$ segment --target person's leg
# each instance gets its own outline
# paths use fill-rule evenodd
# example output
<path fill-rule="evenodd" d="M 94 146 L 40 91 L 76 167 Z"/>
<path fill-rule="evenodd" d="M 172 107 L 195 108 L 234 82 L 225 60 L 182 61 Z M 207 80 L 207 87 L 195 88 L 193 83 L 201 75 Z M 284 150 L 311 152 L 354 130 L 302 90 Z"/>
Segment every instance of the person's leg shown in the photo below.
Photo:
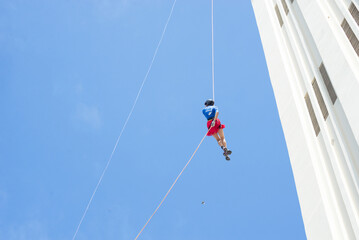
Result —
<path fill-rule="evenodd" d="M 219 136 L 224 147 L 227 148 L 227 144 L 225 138 L 223 129 L 219 129 L 218 132 Z M 221 144 L 220 146 L 222 146 Z"/>
<path fill-rule="evenodd" d="M 217 133 L 216 133 L 212 135 L 216 140 L 218 142 L 219 146 L 223 147 L 221 146 L 223 146 L 222 140 L 218 135 Z"/>

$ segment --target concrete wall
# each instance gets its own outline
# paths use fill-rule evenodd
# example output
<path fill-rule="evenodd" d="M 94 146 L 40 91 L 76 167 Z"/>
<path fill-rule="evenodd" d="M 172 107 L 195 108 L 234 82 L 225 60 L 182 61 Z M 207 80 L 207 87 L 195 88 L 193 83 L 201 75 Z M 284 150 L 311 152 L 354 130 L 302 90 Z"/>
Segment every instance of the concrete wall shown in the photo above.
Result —
<path fill-rule="evenodd" d="M 341 0 L 273 0 L 251 0 L 254 9 L 272 83 L 289 153 L 299 199 L 306 232 L 308 239 L 359 239 L 359 74 L 359 58 L 343 29 L 341 25 L 345 17 L 355 35 L 359 38 L 359 27 L 348 9 L 351 3 L 359 8 L 358 1 Z M 335 101 L 329 96 L 329 91 L 320 68 L 322 63 L 325 67 L 337 97 Z M 306 94 L 309 97 L 320 131 L 315 132 L 305 99 Z M 315 78 L 322 100 L 314 89 L 313 83 Z M 277 5 L 282 21 L 282 27 L 275 9 Z M 328 116 L 324 116 L 323 107 L 327 110 Z M 288 12 L 283 2 L 287 5 Z"/>

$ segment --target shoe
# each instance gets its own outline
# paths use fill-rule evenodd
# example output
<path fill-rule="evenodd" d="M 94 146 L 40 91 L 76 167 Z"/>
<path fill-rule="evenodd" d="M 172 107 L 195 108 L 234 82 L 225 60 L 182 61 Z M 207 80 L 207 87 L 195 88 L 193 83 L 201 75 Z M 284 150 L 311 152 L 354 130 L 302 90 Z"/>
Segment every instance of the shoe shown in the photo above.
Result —
<path fill-rule="evenodd" d="M 227 149 L 228 148 L 223 148 L 224 152 L 223 155 L 226 156 L 231 155 L 232 151 Z"/>

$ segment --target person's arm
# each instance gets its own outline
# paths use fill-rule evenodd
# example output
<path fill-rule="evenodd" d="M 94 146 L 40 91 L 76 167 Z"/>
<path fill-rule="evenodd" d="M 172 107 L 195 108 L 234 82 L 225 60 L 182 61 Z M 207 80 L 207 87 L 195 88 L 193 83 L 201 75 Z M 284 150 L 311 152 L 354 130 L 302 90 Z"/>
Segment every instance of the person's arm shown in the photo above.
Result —
<path fill-rule="evenodd" d="M 219 113 L 217 109 L 215 116 L 213 120 L 215 121 L 218 117 Z"/>
<path fill-rule="evenodd" d="M 212 127 L 216 126 L 215 125 L 216 120 L 218 117 L 219 113 L 218 109 L 215 114 L 215 116 L 212 121 L 211 126 Z"/>

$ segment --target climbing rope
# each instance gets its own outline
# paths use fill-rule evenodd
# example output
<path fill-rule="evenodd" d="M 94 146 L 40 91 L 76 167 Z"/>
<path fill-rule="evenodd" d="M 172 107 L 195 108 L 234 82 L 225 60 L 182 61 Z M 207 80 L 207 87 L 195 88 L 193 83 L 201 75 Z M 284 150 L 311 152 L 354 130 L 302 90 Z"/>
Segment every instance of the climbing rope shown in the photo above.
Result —
<path fill-rule="evenodd" d="M 213 102 L 215 99 L 215 94 L 214 77 L 214 29 L 213 24 L 214 26 L 213 21 L 214 17 L 213 10 L 213 0 L 212 0 L 211 9 L 211 21 L 212 43 L 212 81 L 213 97 Z"/>
<path fill-rule="evenodd" d="M 152 218 L 161 206 L 163 202 L 164 202 L 168 195 L 171 191 L 174 186 L 175 185 L 182 174 L 192 160 L 194 156 L 204 140 L 208 133 L 212 127 L 211 127 L 206 134 L 202 139 L 196 149 L 187 163 L 177 177 L 170 188 L 169 189 L 162 200 L 157 207 L 148 220 L 142 228 L 134 240 L 137 240 L 140 235 L 148 224 Z"/>
<path fill-rule="evenodd" d="M 162 200 L 142 228 L 134 240 L 137 240 L 145 228 L 151 220 L 155 214 L 161 206 L 171 191 L 174 186 L 175 185 L 182 174 L 192 160 L 194 156 L 204 140 L 208 133 L 212 127 L 210 127 L 208 131 L 202 139 L 196 149 L 187 163 L 177 177 L 165 195 Z M 212 43 L 212 84 L 213 96 L 213 100 L 215 100 L 215 94 L 214 75 L 214 36 L 213 17 L 213 0 L 212 0 L 211 9 L 211 27 L 212 39 L 211 37 Z"/>
<path fill-rule="evenodd" d="M 161 44 L 165 34 L 168 25 L 170 20 L 177 0 L 174 0 L 170 13 L 168 17 L 165 25 L 160 39 L 158 43 L 150 64 L 146 74 L 143 80 L 132 107 L 130 113 L 129 113 L 120 133 L 119 137 L 118 137 L 114 147 L 105 167 L 93 192 L 88 203 L 79 223 L 75 232 L 72 239 L 73 240 L 75 239 L 82 223 L 86 215 L 94 197 L 96 193 L 109 166 L 123 133 L 132 114 L 136 105 L 145 83 L 151 70 L 159 48 Z"/>

